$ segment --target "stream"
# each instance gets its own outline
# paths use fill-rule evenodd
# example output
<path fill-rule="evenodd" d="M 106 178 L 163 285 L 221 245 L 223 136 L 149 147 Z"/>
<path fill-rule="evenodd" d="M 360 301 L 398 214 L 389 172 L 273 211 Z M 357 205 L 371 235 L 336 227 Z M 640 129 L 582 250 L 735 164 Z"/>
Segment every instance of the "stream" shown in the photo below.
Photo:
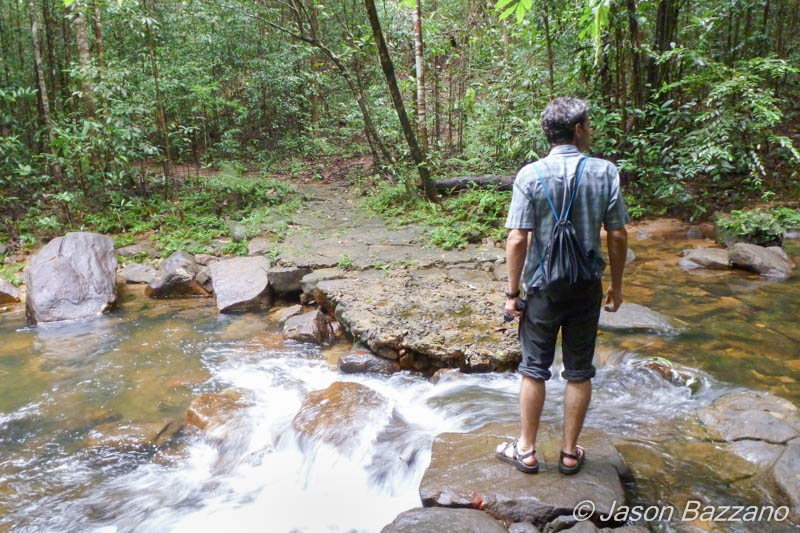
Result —
<path fill-rule="evenodd" d="M 390 376 L 342 375 L 335 362 L 351 345 L 344 339 L 327 348 L 284 341 L 277 326 L 259 313 L 220 315 L 209 300 L 152 301 L 137 288 L 125 287 L 116 312 L 87 322 L 28 327 L 21 305 L 0 315 L 0 531 L 218 531 L 377 532 L 403 510 L 419 506 L 418 485 L 430 460 L 431 443 L 437 433 L 470 431 L 492 421 L 518 421 L 519 376 L 513 373 L 475 374 L 436 382 L 404 371 Z M 599 334 L 596 376 L 586 425 L 641 444 L 663 458 L 670 472 L 628 487 L 631 501 L 651 504 L 675 501 L 676 495 L 701 493 L 711 503 L 764 504 L 764 495 L 748 489 L 737 490 L 714 476 L 698 459 L 670 455 L 669 443 L 682 437 L 673 421 L 731 391 L 746 389 L 768 390 L 800 405 L 800 281 L 797 275 L 785 282 L 769 282 L 744 272 L 681 272 L 675 263 L 687 241 L 631 238 L 637 258 L 626 270 L 625 300 L 646 305 L 679 321 L 685 332 L 673 338 L 650 334 Z M 196 395 L 230 388 L 245 392 L 249 405 L 237 412 L 230 438 L 220 448 L 192 431 L 179 435 L 179 446 L 165 453 L 123 446 L 94 446 L 98 428 L 180 420 Z M 371 417 L 348 454 L 301 437 L 291 426 L 306 393 L 325 388 L 335 381 L 354 381 L 370 387 L 387 400 Z M 563 382 L 555 367 L 542 420 L 561 423 Z M 690 378 L 677 384 L 639 363 L 650 357 L 666 358 Z M 680 523 L 652 523 L 657 531 L 682 531 Z M 720 531 L 748 531 L 743 525 L 724 524 Z M 778 524 L 771 531 L 796 531 L 798 525 Z"/>

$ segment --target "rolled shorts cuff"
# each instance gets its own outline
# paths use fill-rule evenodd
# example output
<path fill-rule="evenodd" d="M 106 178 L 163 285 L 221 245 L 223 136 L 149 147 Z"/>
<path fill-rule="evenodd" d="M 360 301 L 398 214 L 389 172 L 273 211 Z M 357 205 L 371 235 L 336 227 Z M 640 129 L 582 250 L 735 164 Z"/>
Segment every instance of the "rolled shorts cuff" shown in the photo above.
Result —
<path fill-rule="evenodd" d="M 548 381 L 552 376 L 551 371 L 547 367 L 541 368 L 543 367 L 529 366 L 520 364 L 518 368 L 518 372 L 525 376 L 530 377 L 534 379 Z"/>
<path fill-rule="evenodd" d="M 593 365 L 586 369 L 566 369 L 562 371 L 561 376 L 564 380 L 571 381 L 578 381 L 595 377 L 596 373 L 596 369 Z"/>

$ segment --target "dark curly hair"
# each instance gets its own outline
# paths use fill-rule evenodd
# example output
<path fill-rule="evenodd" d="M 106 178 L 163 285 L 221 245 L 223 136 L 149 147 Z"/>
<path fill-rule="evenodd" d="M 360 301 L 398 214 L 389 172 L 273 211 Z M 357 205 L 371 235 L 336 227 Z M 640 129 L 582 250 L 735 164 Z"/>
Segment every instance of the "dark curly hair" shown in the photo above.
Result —
<path fill-rule="evenodd" d="M 580 99 L 572 97 L 560 97 L 551 101 L 546 107 L 542 115 L 542 125 L 549 144 L 569 143 L 574 140 L 574 130 L 576 125 L 588 120 L 589 108 L 588 104 L 584 101 Z"/>

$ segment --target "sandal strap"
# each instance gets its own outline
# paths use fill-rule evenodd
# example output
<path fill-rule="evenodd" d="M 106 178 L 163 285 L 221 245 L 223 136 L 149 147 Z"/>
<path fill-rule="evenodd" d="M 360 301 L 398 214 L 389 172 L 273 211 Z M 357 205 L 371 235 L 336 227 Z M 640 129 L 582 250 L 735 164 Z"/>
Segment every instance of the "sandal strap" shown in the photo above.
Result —
<path fill-rule="evenodd" d="M 575 460 L 577 460 L 584 454 L 572 454 L 561 450 L 561 460 L 565 457 Z M 576 452 L 578 448 L 582 451 L 584 450 L 581 447 L 576 445 Z"/>
<path fill-rule="evenodd" d="M 534 455 L 536 451 L 537 450 L 533 449 L 525 454 L 519 455 L 515 447 L 515 453 L 517 453 L 517 459 L 519 460 L 523 460 L 528 458 Z"/>

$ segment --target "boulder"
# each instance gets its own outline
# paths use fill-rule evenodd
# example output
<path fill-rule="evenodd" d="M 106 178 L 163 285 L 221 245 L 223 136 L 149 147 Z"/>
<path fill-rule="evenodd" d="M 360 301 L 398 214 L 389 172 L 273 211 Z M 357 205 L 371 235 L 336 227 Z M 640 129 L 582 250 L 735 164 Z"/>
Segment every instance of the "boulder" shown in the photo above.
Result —
<path fill-rule="evenodd" d="M 143 263 L 131 263 L 126 265 L 122 271 L 122 275 L 127 283 L 136 284 L 148 284 L 155 278 L 156 270 L 151 264 Z"/>
<path fill-rule="evenodd" d="M 207 266 L 219 260 L 218 256 L 208 254 L 204 254 L 195 254 L 195 260 L 199 265 L 203 266 Z"/>
<path fill-rule="evenodd" d="M 196 277 L 196 281 L 209 293 L 213 293 L 213 285 L 210 268 L 208 266 L 201 268 Z"/>
<path fill-rule="evenodd" d="M 301 281 L 306 275 L 311 273 L 311 268 L 292 266 L 290 267 L 273 267 L 269 269 L 268 274 L 271 285 L 276 293 L 281 294 L 295 293 L 302 290 Z"/>
<path fill-rule="evenodd" d="M 32 258 L 27 273 L 26 311 L 30 320 L 35 323 L 75 319 L 96 316 L 110 309 L 116 303 L 116 275 L 117 263 L 113 242 L 110 237 L 94 233 L 76 232 L 53 239 Z"/>
<path fill-rule="evenodd" d="M 782 494 L 784 500 L 790 504 L 792 514 L 795 520 L 800 520 L 800 440 L 796 439 L 785 446 L 786 449 L 776 462 L 771 472 L 771 478 Z"/>
<path fill-rule="evenodd" d="M 270 249 L 271 244 L 269 240 L 265 238 L 261 237 L 257 237 L 252 239 L 248 242 L 247 248 L 248 252 L 248 256 L 252 256 L 265 255 Z"/>
<path fill-rule="evenodd" d="M 142 241 L 137 243 L 119 248 L 115 250 L 116 255 L 127 259 L 142 255 L 146 255 L 151 258 L 155 257 L 156 251 L 151 241 Z"/>
<path fill-rule="evenodd" d="M 584 466 L 577 474 L 566 476 L 560 473 L 557 466 L 561 444 L 561 429 L 554 426 L 544 424 L 540 426 L 536 444 L 537 458 L 541 465 L 540 471 L 535 475 L 524 474 L 494 457 L 496 446 L 502 442 L 518 437 L 519 427 L 517 422 L 494 422 L 468 433 L 446 433 L 438 435 L 434 440 L 430 464 L 422 479 L 419 490 L 423 506 L 460 507 L 472 507 L 480 509 L 499 519 L 512 522 L 528 522 L 541 527 L 562 514 L 572 517 L 573 511 L 580 502 L 589 499 L 596 505 L 591 520 L 599 522 L 601 514 L 609 513 L 614 503 L 619 505 L 626 501 L 623 480 L 632 480 L 630 470 L 605 433 L 592 428 L 583 428 L 580 441 L 586 450 L 587 456 Z"/>
<path fill-rule="evenodd" d="M 613 313 L 608 312 L 602 308 L 599 321 L 599 328 L 612 331 L 630 331 L 641 330 L 650 331 L 658 333 L 669 334 L 675 333 L 677 329 L 669 318 L 653 310 L 641 305 L 633 303 L 623 303 L 617 311 Z"/>
<path fill-rule="evenodd" d="M 393 361 L 376 356 L 362 345 L 355 344 L 350 352 L 339 358 L 338 363 L 338 367 L 340 371 L 346 374 L 359 373 L 375 373 L 389 375 L 399 370 L 399 364 Z"/>
<path fill-rule="evenodd" d="M 473 509 L 462 509 L 433 507 L 431 508 L 417 508 L 406 511 L 397 516 L 392 523 L 382 528 L 381 533 L 440 533 L 445 531 L 464 533 L 507 533 L 508 531 L 500 522 L 494 519 L 484 512 Z"/>
<path fill-rule="evenodd" d="M 272 306 L 272 295 L 268 276 L 269 262 L 267 258 L 263 256 L 239 257 L 224 260 L 214 263 L 209 267 L 218 309 L 222 312 L 226 312 L 251 309 L 266 308 Z"/>
<path fill-rule="evenodd" d="M 0 277 L 0 305 L 4 304 L 20 302 L 21 291 L 16 287 Z"/>
<path fill-rule="evenodd" d="M 334 337 L 335 333 L 332 323 L 332 319 L 320 309 L 315 310 L 288 318 L 284 323 L 283 332 L 285 338 L 301 342 L 325 343 Z"/>
<path fill-rule="evenodd" d="M 757 391 L 727 393 L 709 406 L 699 410 L 697 416 L 711 436 L 716 439 L 731 442 L 747 439 L 777 444 L 783 444 L 800 436 L 800 410 L 789 401 L 769 393 Z"/>
<path fill-rule="evenodd" d="M 683 257 L 679 263 L 680 268 L 686 271 L 703 268 L 726 270 L 730 268 L 730 264 L 729 251 L 721 248 L 698 248 L 683 251 Z"/>
<path fill-rule="evenodd" d="M 200 268 L 193 256 L 187 252 L 178 250 L 162 262 L 157 271 L 155 277 L 149 284 L 145 293 L 152 298 L 174 298 L 198 296 L 203 297 L 209 297 L 208 292 L 195 280 Z"/>
<path fill-rule="evenodd" d="M 238 391 L 231 389 L 218 393 L 204 394 L 194 398 L 186 412 L 185 425 L 195 427 L 205 432 L 207 436 L 214 435 L 218 429 L 224 426 L 234 417 L 236 412 L 246 405 Z"/>
<path fill-rule="evenodd" d="M 345 454 L 351 454 L 359 445 L 359 434 L 371 426 L 376 417 L 387 418 L 391 415 L 391 407 L 382 395 L 362 384 L 351 382 L 334 382 L 328 388 L 311 392 L 306 395 L 300 409 L 292 421 L 293 428 L 308 437 L 320 440 L 335 447 Z"/>
<path fill-rule="evenodd" d="M 343 278 L 347 275 L 344 270 L 334 267 L 330 268 L 315 269 L 301 278 L 301 288 L 302 292 L 301 297 L 301 303 L 307 303 L 313 301 L 316 287 L 318 282 L 331 279 L 339 279 Z"/>
<path fill-rule="evenodd" d="M 731 263 L 736 267 L 756 272 L 767 278 L 778 280 L 784 280 L 790 277 L 794 266 L 785 254 L 781 254 L 767 248 L 753 244 L 745 243 L 738 243 L 733 245 L 730 254 Z"/>
<path fill-rule="evenodd" d="M 288 318 L 299 315 L 303 313 L 303 308 L 301 304 L 298 304 L 287 307 L 282 307 L 272 312 L 268 315 L 269 319 L 270 319 L 278 323 L 279 327 L 283 325 Z"/>

